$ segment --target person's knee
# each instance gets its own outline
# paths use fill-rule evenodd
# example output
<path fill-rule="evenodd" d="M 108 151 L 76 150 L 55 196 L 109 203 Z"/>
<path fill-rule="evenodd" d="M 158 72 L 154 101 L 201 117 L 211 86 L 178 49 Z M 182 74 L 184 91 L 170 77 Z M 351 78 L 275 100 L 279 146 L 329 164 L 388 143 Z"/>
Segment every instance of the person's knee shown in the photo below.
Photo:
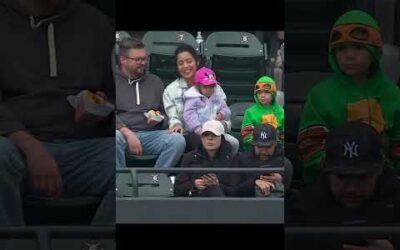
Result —
<path fill-rule="evenodd" d="M 167 144 L 171 144 L 169 146 L 173 147 L 178 151 L 182 151 L 184 150 L 186 146 L 186 142 L 184 136 L 182 134 L 176 133 L 172 133 L 171 135 L 170 133 L 169 143 Z"/>
<path fill-rule="evenodd" d="M 10 157 L 11 156 L 16 156 L 20 153 L 16 145 L 10 140 L 4 137 L 1 137 L 0 135 L 0 160 L 2 160 Z"/>

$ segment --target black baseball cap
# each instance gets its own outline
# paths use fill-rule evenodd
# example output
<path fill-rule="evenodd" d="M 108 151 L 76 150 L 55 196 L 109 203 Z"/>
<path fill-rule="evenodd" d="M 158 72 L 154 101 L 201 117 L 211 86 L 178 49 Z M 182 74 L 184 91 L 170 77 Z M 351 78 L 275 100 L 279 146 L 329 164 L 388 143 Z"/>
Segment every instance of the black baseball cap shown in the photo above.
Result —
<path fill-rule="evenodd" d="M 376 173 L 380 172 L 384 164 L 384 161 L 382 153 L 382 139 L 378 132 L 371 126 L 365 123 L 359 122 L 348 122 L 332 130 L 328 134 L 326 140 L 326 155 L 324 165 L 324 170 L 329 173 L 345 175 L 359 175 Z"/>
<path fill-rule="evenodd" d="M 263 124 L 255 127 L 253 131 L 253 143 L 258 146 L 271 146 L 276 144 L 277 140 L 277 133 L 275 127 L 269 124 Z"/>

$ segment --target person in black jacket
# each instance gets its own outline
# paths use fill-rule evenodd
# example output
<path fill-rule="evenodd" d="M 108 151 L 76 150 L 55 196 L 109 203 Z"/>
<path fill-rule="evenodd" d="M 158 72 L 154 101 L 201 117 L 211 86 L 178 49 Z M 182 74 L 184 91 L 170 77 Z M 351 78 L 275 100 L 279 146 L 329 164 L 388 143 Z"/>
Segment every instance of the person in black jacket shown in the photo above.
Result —
<path fill-rule="evenodd" d="M 263 124 L 254 128 L 253 136 L 252 149 L 251 151 L 241 153 L 235 162 L 235 167 L 245 168 L 246 167 L 250 168 L 271 167 L 275 168 L 280 167 L 284 167 L 284 161 L 285 163 L 283 145 L 277 142 L 277 133 L 275 128 L 269 124 Z M 279 173 L 262 174 L 258 173 L 249 173 L 245 174 L 235 175 L 239 182 L 236 186 L 238 196 L 252 197 L 256 196 L 259 197 L 270 196 L 272 191 L 273 193 L 283 195 L 283 175 Z"/>
<path fill-rule="evenodd" d="M 224 140 L 224 127 L 219 121 L 211 120 L 202 125 L 201 143 L 198 148 L 187 153 L 183 156 L 181 167 L 184 168 L 210 168 L 210 173 L 181 173 L 177 175 L 174 185 L 174 192 L 176 196 L 190 196 L 213 197 L 234 196 L 234 190 L 230 173 L 213 173 L 211 168 L 228 168 L 232 166 L 234 158 L 231 152 L 230 144 Z"/>
<path fill-rule="evenodd" d="M 286 205 L 285 221 L 288 225 L 307 226 L 400 226 L 400 182 L 393 169 L 386 165 L 382 153 L 382 139 L 374 128 L 364 123 L 358 122 L 349 122 L 329 132 L 326 142 L 326 155 L 322 165 L 323 172 L 317 183 L 300 191 L 297 195 L 293 195 Z M 289 240 L 289 249 L 298 249 L 302 246 L 308 249 L 327 249 L 331 250 L 348 249 L 372 249 L 387 250 L 394 249 L 394 245 L 399 240 L 395 238 L 374 240 L 361 238 L 355 239 L 346 239 L 333 236 L 329 239 L 320 239 L 314 236 L 312 240 Z"/>

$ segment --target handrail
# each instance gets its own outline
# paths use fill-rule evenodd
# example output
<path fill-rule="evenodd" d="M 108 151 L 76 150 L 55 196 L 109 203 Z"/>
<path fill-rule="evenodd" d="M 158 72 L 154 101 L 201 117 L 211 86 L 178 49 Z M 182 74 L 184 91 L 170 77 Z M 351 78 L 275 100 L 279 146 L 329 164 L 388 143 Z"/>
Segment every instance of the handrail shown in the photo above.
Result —
<path fill-rule="evenodd" d="M 179 172 L 192 173 L 200 173 L 219 172 L 242 173 L 281 173 L 285 172 L 283 167 L 281 168 L 117 168 L 117 173 L 120 172 L 126 172 L 124 173 L 130 172 L 133 174 L 134 172 L 149 173 L 175 173 Z"/>

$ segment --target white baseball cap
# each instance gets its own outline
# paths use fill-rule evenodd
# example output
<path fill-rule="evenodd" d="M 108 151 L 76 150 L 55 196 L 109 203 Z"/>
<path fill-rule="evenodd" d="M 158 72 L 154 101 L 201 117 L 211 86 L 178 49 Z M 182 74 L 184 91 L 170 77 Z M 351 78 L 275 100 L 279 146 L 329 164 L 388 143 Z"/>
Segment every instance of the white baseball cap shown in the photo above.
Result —
<path fill-rule="evenodd" d="M 209 132 L 211 132 L 217 136 L 221 136 L 221 135 L 225 134 L 225 131 L 223 126 L 222 123 L 216 120 L 211 120 L 206 122 L 205 122 L 202 127 L 202 134 L 208 131 Z"/>

